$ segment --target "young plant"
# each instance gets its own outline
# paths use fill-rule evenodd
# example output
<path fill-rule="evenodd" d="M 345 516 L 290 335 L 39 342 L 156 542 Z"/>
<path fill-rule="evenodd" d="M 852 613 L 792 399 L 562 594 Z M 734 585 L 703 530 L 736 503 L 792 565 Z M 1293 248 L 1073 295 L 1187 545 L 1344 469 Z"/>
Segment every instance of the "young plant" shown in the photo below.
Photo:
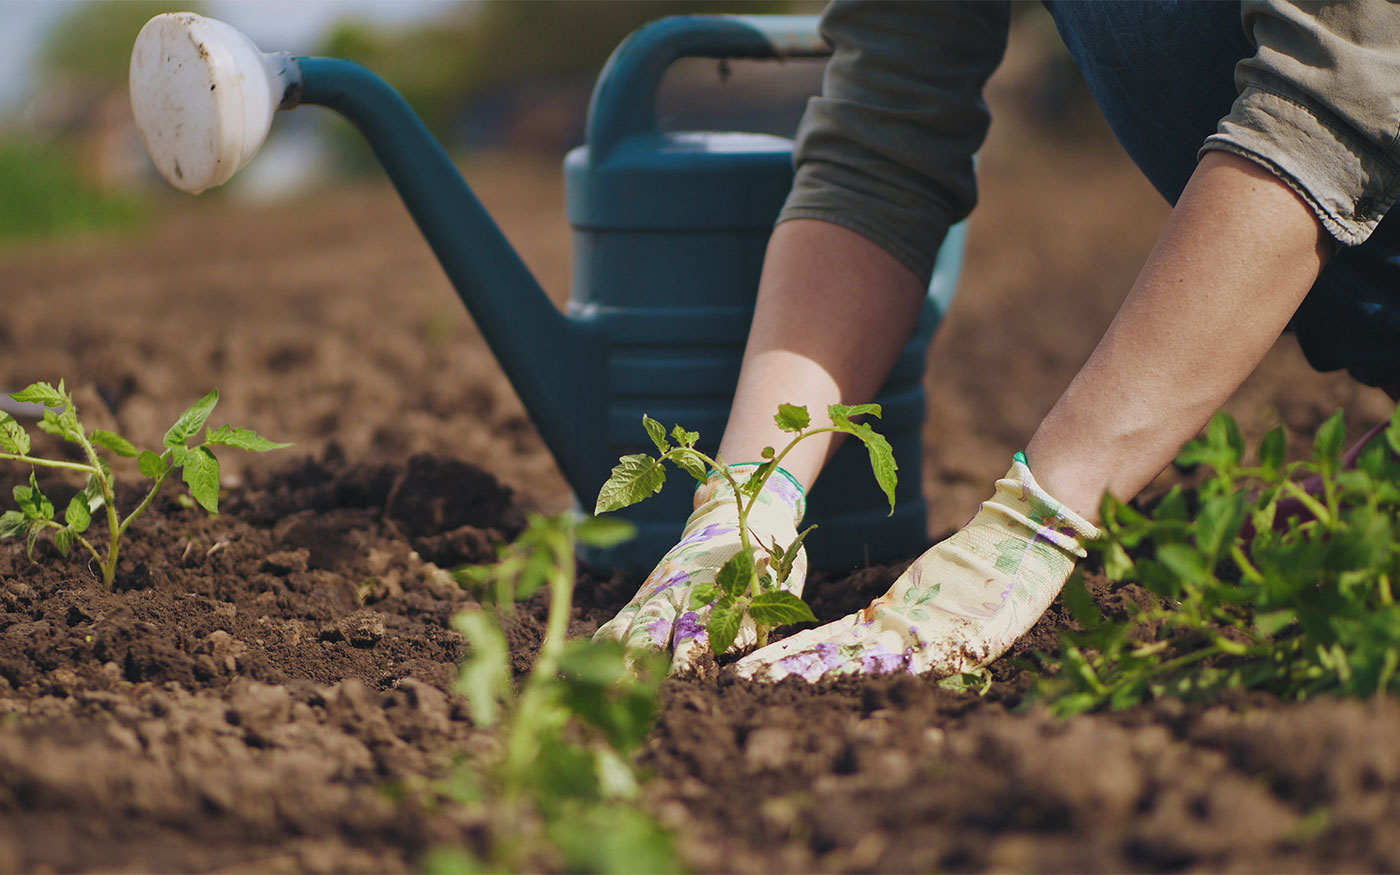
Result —
<path fill-rule="evenodd" d="M 1311 460 L 1286 464 L 1284 431 L 1276 427 L 1259 444 L 1257 465 L 1244 465 L 1244 442 L 1233 419 L 1222 413 L 1180 454 L 1180 463 L 1205 465 L 1211 472 L 1194 497 L 1177 486 L 1148 513 L 1109 499 L 1103 504 L 1104 537 L 1090 547 L 1102 556 L 1105 575 L 1110 581 L 1135 581 L 1155 598 L 1121 618 L 1105 617 L 1077 577 L 1066 587 L 1065 601 L 1085 631 L 1065 634 L 1056 676 L 1039 683 L 1036 694 L 1062 715 L 1108 706 L 1121 709 L 1158 696 L 1202 697 L 1227 688 L 1264 689 L 1292 699 L 1328 692 L 1363 696 L 1400 689 L 1400 612 L 1391 585 L 1400 575 L 1400 551 L 1395 547 L 1400 504 L 1400 412 L 1399 407 L 1385 434 L 1364 448 L 1353 470 L 1341 464 L 1346 431 L 1340 411 L 1318 429 Z"/>
<path fill-rule="evenodd" d="M 14 487 L 13 496 L 18 508 L 0 513 L 0 539 L 25 535 L 30 558 L 39 535 L 48 530 L 60 554 L 67 556 L 75 544 L 88 551 L 99 566 L 105 587 L 113 587 L 123 534 L 147 509 L 166 480 L 178 469 L 195 500 L 210 513 L 217 513 L 219 486 L 219 464 L 212 447 L 227 446 L 259 452 L 290 446 L 268 440 L 251 430 L 227 425 L 205 430 L 204 440 L 192 443 L 219 400 L 216 388 L 184 412 L 165 434 L 161 451 L 139 450 L 128 440 L 115 432 L 99 429 L 90 430 L 80 421 L 75 401 L 61 380 L 57 388 L 46 382 L 37 382 L 9 396 L 16 401 L 37 404 L 45 408 L 38 429 L 80 446 L 86 461 L 78 462 L 32 456 L 30 435 L 12 415 L 0 411 L 0 458 L 88 475 L 86 485 L 69 501 L 60 520 L 50 499 L 41 491 L 32 469 L 28 484 Z M 140 473 L 151 482 L 145 497 L 123 518 L 116 505 L 116 481 L 110 466 L 98 453 L 99 447 L 120 457 L 136 458 Z M 105 512 L 107 533 L 105 553 L 86 536 L 94 514 Z"/>
<path fill-rule="evenodd" d="M 762 450 L 763 461 L 741 483 L 723 462 L 694 448 L 700 435 L 676 425 L 668 436 L 663 424 L 645 415 L 642 421 L 659 455 L 633 454 L 622 457 L 599 493 L 594 513 L 603 513 L 635 504 L 660 491 L 665 481 L 665 462 L 670 462 L 703 483 L 713 469 L 731 486 L 738 516 L 741 549 L 718 570 L 714 584 L 699 585 L 692 596 L 692 608 L 711 607 L 706 630 L 713 653 L 722 654 L 731 646 L 746 615 L 755 622 L 759 646 L 766 644 L 771 630 L 779 625 L 816 620 L 808 606 L 797 596 L 782 589 L 811 525 L 788 544 L 764 543 L 752 535 L 747 521 L 761 491 L 789 452 L 802 441 L 819 434 L 837 432 L 855 436 L 866 445 L 875 478 L 894 509 L 897 466 L 889 442 L 867 424 L 852 422 L 852 418 L 863 415 L 881 416 L 879 404 L 830 405 L 827 410 L 833 425 L 812 428 L 807 407 L 782 403 L 774 419 L 780 429 L 794 436 L 780 451 L 768 446 Z"/>
<path fill-rule="evenodd" d="M 604 548 L 632 536 L 633 526 L 611 518 L 535 517 L 518 540 L 504 549 L 499 563 L 458 571 L 458 580 L 473 585 L 484 607 L 457 615 L 453 622 L 470 646 L 456 687 L 467 698 L 473 720 L 479 727 L 495 727 L 501 742 L 494 757 L 468 764 L 455 775 L 450 796 L 483 812 L 494 828 L 483 860 L 448 851 L 435 854 L 429 871 L 474 871 L 484 863 L 489 871 L 540 870 L 631 872 L 676 871 L 668 834 L 637 806 L 641 781 L 629 758 L 650 731 L 665 670 L 660 657 L 626 656 L 618 641 L 564 640 L 572 611 L 576 540 Z M 518 689 L 512 677 L 507 643 L 502 627 L 517 603 L 544 588 L 550 593 L 545 635 L 533 667 Z"/>

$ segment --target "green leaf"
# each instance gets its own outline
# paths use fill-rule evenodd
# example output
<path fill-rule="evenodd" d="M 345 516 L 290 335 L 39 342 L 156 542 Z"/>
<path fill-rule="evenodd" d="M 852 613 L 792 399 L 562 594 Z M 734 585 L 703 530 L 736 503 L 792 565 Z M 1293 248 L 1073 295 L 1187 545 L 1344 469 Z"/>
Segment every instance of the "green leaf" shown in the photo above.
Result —
<path fill-rule="evenodd" d="M 215 445 L 224 445 L 255 452 L 264 452 L 289 447 L 292 443 L 271 441 L 250 429 L 226 425 L 206 431 L 205 443 Z"/>
<path fill-rule="evenodd" d="M 1093 630 L 1102 623 L 1103 617 L 1097 605 L 1084 585 L 1082 574 L 1076 573 L 1070 577 L 1062 591 L 1061 597 L 1076 621 L 1086 630 Z"/>
<path fill-rule="evenodd" d="M 39 536 L 46 527 L 44 520 L 31 520 L 29 524 L 29 529 L 26 544 L 26 554 L 30 561 L 34 560 L 33 553 L 34 549 Z"/>
<path fill-rule="evenodd" d="M 24 427 L 8 413 L 0 412 L 0 451 L 17 455 L 27 455 L 31 447 L 30 439 Z"/>
<path fill-rule="evenodd" d="M 1158 560 L 1170 571 L 1180 579 L 1197 583 L 1202 583 L 1213 580 L 1213 573 L 1206 565 L 1204 559 L 1199 552 L 1189 546 L 1182 544 L 1166 544 L 1158 548 L 1156 555 Z"/>
<path fill-rule="evenodd" d="M 675 425 L 671 434 L 672 438 L 678 445 L 688 448 L 693 448 L 699 439 L 699 433 L 683 429 L 680 425 Z"/>
<path fill-rule="evenodd" d="M 671 461 L 698 481 L 705 482 L 709 472 L 709 465 L 698 451 L 686 448 L 679 448 L 672 451 L 669 457 Z"/>
<path fill-rule="evenodd" d="M 580 521 L 575 529 L 575 537 L 580 543 L 602 548 L 608 548 L 628 540 L 636 535 L 636 525 L 621 518 L 606 516 L 595 516 Z"/>
<path fill-rule="evenodd" d="M 717 599 L 724 595 L 724 591 L 715 583 L 705 583 L 697 586 L 691 592 L 690 609 L 697 610 L 709 605 Z"/>
<path fill-rule="evenodd" d="M 1338 409 L 1318 430 L 1314 443 L 1314 460 L 1326 470 L 1334 470 L 1341 454 L 1345 442 L 1346 430 L 1343 411 Z"/>
<path fill-rule="evenodd" d="M 643 417 L 643 424 L 648 434 L 660 453 L 665 453 L 671 448 L 666 438 L 666 431 L 663 425 L 658 421 L 644 414 Z"/>
<path fill-rule="evenodd" d="M 183 413 L 164 435 L 163 442 L 165 446 L 175 448 L 184 448 L 190 439 L 203 427 L 219 399 L 218 388 L 212 390 Z"/>
<path fill-rule="evenodd" d="M 727 595 L 712 606 L 707 628 L 708 637 L 712 652 L 717 656 L 726 652 L 732 645 L 738 633 L 742 619 L 743 609 L 738 605 L 733 597 Z"/>
<path fill-rule="evenodd" d="M 90 474 L 83 490 L 80 494 L 84 496 L 90 513 L 94 513 L 104 506 L 105 502 L 101 484 L 95 474 Z"/>
<path fill-rule="evenodd" d="M 11 492 L 15 501 L 28 519 L 41 521 L 53 519 L 54 508 L 50 500 L 43 494 L 38 485 L 34 472 L 31 471 L 29 485 L 16 485 Z"/>
<path fill-rule="evenodd" d="M 779 409 L 775 417 L 775 421 L 779 429 L 785 432 L 794 433 L 800 432 L 808 427 L 810 423 L 810 417 L 807 407 L 783 403 L 779 405 Z"/>
<path fill-rule="evenodd" d="M 104 447 L 114 452 L 119 456 L 129 458 L 138 456 L 139 452 L 132 443 L 120 435 L 110 431 L 98 429 L 93 432 L 91 439 L 94 444 Z"/>
<path fill-rule="evenodd" d="M 46 408 L 41 419 L 37 424 L 40 430 L 73 443 L 80 443 L 80 429 L 76 427 L 76 419 L 66 410 L 62 415 Z"/>
<path fill-rule="evenodd" d="M 743 495 L 755 496 L 761 491 L 775 465 L 773 459 L 760 464 L 752 470 L 747 478 L 739 483 L 739 490 Z"/>
<path fill-rule="evenodd" d="M 732 597 L 738 597 L 747 591 L 752 579 L 754 568 L 754 555 L 751 547 L 747 550 L 740 550 L 728 559 L 721 567 L 716 576 L 716 582 L 725 593 Z"/>
<path fill-rule="evenodd" d="M 25 514 L 17 510 L 9 510 L 0 515 L 0 539 L 7 539 L 15 537 L 24 532 L 28 524 Z"/>
<path fill-rule="evenodd" d="M 594 510 L 595 515 L 617 510 L 639 502 L 660 491 L 665 481 L 665 471 L 660 461 L 644 454 L 631 454 L 622 457 L 613 469 L 609 478 L 600 491 Z"/>
<path fill-rule="evenodd" d="M 210 513 L 217 513 L 219 489 L 219 463 L 211 450 L 203 445 L 187 451 L 181 476 L 196 501 Z"/>
<path fill-rule="evenodd" d="M 33 403 L 42 405 L 46 407 L 63 407 L 68 403 L 63 381 L 61 380 L 58 388 L 53 387 L 49 382 L 35 382 L 23 389 L 10 395 L 13 400 L 24 403 Z"/>
<path fill-rule="evenodd" d="M 880 404 L 868 403 L 870 404 L 850 405 L 833 404 L 828 406 L 828 413 L 834 424 L 849 424 L 850 419 L 856 416 L 868 414 L 880 418 L 882 414 L 882 410 Z"/>
<path fill-rule="evenodd" d="M 453 617 L 452 624 L 466 640 L 470 653 L 462 663 L 455 689 L 466 697 L 473 722 L 482 727 L 493 725 L 500 711 L 500 701 L 510 695 L 509 653 L 507 643 L 496 620 L 484 611 L 458 613 Z"/>
<path fill-rule="evenodd" d="M 79 533 L 86 531 L 91 521 L 91 514 L 88 503 L 88 497 L 85 491 L 75 494 L 68 504 L 65 513 L 65 521 L 72 531 Z"/>
<path fill-rule="evenodd" d="M 161 456 L 151 451 L 143 451 L 139 454 L 138 465 L 141 474 L 147 478 L 156 479 L 167 471 L 169 466 Z"/>
<path fill-rule="evenodd" d="M 1260 465 L 1272 473 L 1280 472 L 1284 466 L 1286 450 L 1286 439 L 1283 427 L 1279 425 L 1270 430 L 1261 442 L 1259 451 Z"/>
<path fill-rule="evenodd" d="M 865 423 L 851 423 L 847 418 L 833 416 L 833 421 L 841 431 L 854 435 L 863 441 L 867 449 L 873 473 L 879 485 L 888 498 L 891 517 L 894 511 L 896 498 L 897 472 L 898 468 L 891 446 L 885 438 Z M 861 405 L 865 407 L 874 407 L 878 413 L 878 405 Z"/>
<path fill-rule="evenodd" d="M 67 557 L 71 550 L 75 536 L 72 529 L 67 527 L 55 530 L 53 537 L 54 543 L 62 556 Z"/>
<path fill-rule="evenodd" d="M 771 626 L 783 625 L 807 621 L 815 622 L 816 618 L 812 613 L 810 608 L 800 597 L 788 592 L 780 590 L 762 593 L 755 597 L 749 608 L 750 613 L 756 623 Z"/>

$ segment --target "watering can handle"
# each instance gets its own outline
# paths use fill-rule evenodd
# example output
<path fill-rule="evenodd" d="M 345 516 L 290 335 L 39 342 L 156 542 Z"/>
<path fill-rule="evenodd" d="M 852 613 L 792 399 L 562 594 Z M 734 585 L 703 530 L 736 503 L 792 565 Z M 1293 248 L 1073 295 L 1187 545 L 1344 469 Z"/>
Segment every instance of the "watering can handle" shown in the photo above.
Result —
<path fill-rule="evenodd" d="M 655 132 L 658 128 L 655 109 L 657 89 L 665 72 L 673 62 L 684 57 L 766 59 L 827 57 L 831 51 L 818 32 L 819 16 L 775 15 L 689 15 L 663 18 L 637 29 L 614 51 L 603 70 L 589 106 L 587 136 L 591 153 L 601 158 L 630 136 Z"/>

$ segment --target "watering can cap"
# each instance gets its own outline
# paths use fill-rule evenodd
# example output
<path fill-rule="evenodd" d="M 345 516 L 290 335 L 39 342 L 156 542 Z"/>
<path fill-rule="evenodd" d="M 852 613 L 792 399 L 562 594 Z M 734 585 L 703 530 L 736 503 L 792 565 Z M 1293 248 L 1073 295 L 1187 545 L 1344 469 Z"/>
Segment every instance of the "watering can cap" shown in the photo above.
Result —
<path fill-rule="evenodd" d="M 247 37 L 228 24 L 188 12 L 158 14 L 141 29 L 133 48 L 129 77 L 130 96 L 136 125 L 158 171 L 175 187 L 193 194 L 224 183 L 255 154 L 266 138 L 275 111 L 297 91 L 301 77 L 296 61 L 286 54 L 265 54 Z"/>

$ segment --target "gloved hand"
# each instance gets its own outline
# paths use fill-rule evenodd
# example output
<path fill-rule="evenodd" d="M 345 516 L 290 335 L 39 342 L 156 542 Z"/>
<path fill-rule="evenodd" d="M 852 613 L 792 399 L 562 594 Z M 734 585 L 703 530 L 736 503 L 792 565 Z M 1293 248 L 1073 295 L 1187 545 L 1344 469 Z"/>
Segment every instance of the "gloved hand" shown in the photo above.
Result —
<path fill-rule="evenodd" d="M 718 472 L 713 472 L 695 491 L 692 512 L 678 544 L 664 556 L 630 602 L 611 620 L 598 629 L 594 640 L 611 638 L 622 642 L 629 648 L 672 649 L 671 674 L 681 673 L 692 667 L 698 654 L 709 647 L 705 628 L 710 608 L 692 609 L 691 594 L 700 585 L 714 582 L 716 574 L 726 561 L 741 549 L 737 508 L 732 487 Z M 802 486 L 780 467 L 769 478 L 748 517 L 751 545 L 776 543 L 785 548 L 796 538 L 796 527 L 806 509 Z M 800 596 L 807 568 L 806 553 L 801 550 L 782 588 Z M 757 633 L 751 620 L 745 618 L 731 650 L 753 646 Z M 758 463 L 729 465 L 735 480 L 742 484 Z M 767 554 L 760 546 L 755 556 L 760 559 Z"/>
<path fill-rule="evenodd" d="M 996 659 L 1042 615 L 1063 586 L 1075 564 L 1085 553 L 1082 543 L 1099 536 L 1096 527 L 1060 505 L 1037 485 L 1021 453 L 1017 453 L 1010 472 L 996 484 L 995 494 L 963 528 L 925 553 L 898 578 L 889 591 L 859 612 L 764 647 L 735 664 L 741 677 L 776 681 L 791 674 L 813 681 L 822 677 L 856 673 L 931 672 L 940 677 L 977 670 Z"/>

